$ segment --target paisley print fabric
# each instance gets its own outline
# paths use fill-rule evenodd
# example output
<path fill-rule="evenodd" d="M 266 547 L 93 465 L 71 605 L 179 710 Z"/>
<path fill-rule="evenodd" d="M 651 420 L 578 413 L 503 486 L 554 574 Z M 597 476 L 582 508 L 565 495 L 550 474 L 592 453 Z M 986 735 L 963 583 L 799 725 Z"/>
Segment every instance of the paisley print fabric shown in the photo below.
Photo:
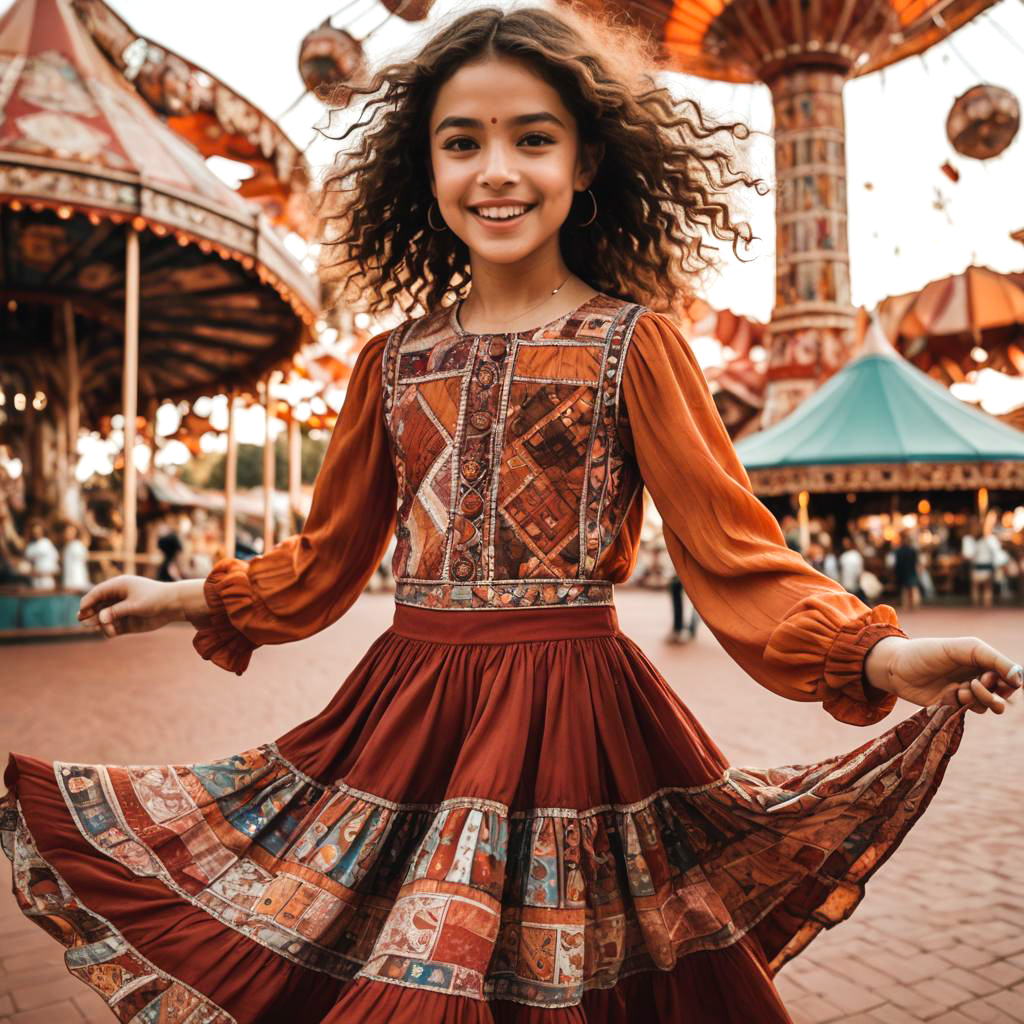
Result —
<path fill-rule="evenodd" d="M 69 973 L 98 992 L 119 1020 L 173 1024 L 237 1024 L 236 1020 L 192 988 L 175 979 L 140 955 L 110 922 L 83 906 L 66 882 L 39 853 L 14 799 L 5 798 L 0 804 L 0 843 L 12 866 L 12 887 L 21 910 L 66 948 L 65 960 Z"/>

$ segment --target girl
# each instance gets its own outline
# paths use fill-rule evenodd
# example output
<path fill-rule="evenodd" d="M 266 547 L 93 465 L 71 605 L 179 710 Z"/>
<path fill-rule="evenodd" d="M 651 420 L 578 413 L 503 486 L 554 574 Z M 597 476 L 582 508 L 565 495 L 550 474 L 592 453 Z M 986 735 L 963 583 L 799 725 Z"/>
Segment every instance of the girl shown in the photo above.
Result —
<path fill-rule="evenodd" d="M 925 809 L 960 738 L 965 710 L 1002 712 L 1022 670 L 978 638 L 907 639 L 888 605 L 871 610 L 787 548 L 778 525 L 752 494 L 692 353 L 667 316 L 706 260 L 700 233 L 746 240 L 725 203 L 728 185 L 744 181 L 715 139 L 743 132 L 716 126 L 641 75 L 637 46 L 561 12 L 483 8 L 454 19 L 411 60 L 385 67 L 370 85 L 358 143 L 333 176 L 330 218 L 340 279 L 377 309 L 425 310 L 370 340 L 358 358 L 303 532 L 249 563 L 223 558 L 206 580 L 164 583 L 123 576 L 97 586 L 83 601 L 83 616 L 111 637 L 189 618 L 200 655 L 241 675 L 255 647 L 303 638 L 335 621 L 358 598 L 394 532 L 395 615 L 322 713 L 263 746 L 207 764 L 133 767 L 55 763 L 12 755 L 3 826 L 20 905 L 67 945 L 69 968 L 104 994 L 116 1015 L 165 1021 L 484 1022 L 787 1022 L 771 978 L 781 965 L 856 907 L 866 881 Z M 763 770 L 733 768 L 637 646 L 618 629 L 612 590 L 634 567 L 645 484 L 663 516 L 669 553 L 704 622 L 756 682 L 855 725 L 879 721 L 901 696 L 923 710 L 859 749 L 818 764 Z"/>

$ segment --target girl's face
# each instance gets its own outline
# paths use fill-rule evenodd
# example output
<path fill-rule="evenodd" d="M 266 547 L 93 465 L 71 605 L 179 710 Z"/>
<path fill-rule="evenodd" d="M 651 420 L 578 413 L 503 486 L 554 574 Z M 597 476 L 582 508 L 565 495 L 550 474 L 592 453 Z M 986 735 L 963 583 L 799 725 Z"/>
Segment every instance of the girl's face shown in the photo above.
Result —
<path fill-rule="evenodd" d="M 430 119 L 431 184 L 443 221 L 469 248 L 474 258 L 497 264 L 514 264 L 558 242 L 558 233 L 569 212 L 574 191 L 587 189 L 597 167 L 593 147 L 581 147 L 576 123 L 554 88 L 536 75 L 525 62 L 497 56 L 462 66 L 440 89 Z"/>

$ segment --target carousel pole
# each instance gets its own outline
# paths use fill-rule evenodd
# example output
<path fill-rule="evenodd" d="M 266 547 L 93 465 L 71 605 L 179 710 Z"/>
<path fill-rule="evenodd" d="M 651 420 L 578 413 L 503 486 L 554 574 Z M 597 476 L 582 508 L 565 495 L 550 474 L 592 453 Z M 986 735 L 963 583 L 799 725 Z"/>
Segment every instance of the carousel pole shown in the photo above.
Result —
<path fill-rule="evenodd" d="M 273 374 L 269 373 L 263 382 L 263 392 L 265 419 L 265 433 L 263 469 L 264 529 L 264 553 L 268 552 L 274 544 L 274 509 L 273 505 L 275 468 L 274 449 L 271 433 L 271 423 L 272 419 L 270 379 Z"/>
<path fill-rule="evenodd" d="M 235 500 L 237 481 L 237 458 L 238 452 L 235 414 L 236 410 L 237 389 L 233 388 L 229 391 L 228 399 L 227 451 L 225 469 L 224 543 L 226 557 L 235 557 L 236 544 Z"/>
<path fill-rule="evenodd" d="M 56 486 L 56 507 L 60 515 L 64 515 L 65 501 L 69 485 L 69 464 L 67 439 L 67 410 L 61 408 L 59 402 L 54 402 L 49 405 L 54 429 L 54 479 Z M 63 331 L 56 308 L 53 309 L 52 340 L 54 350 L 58 347 Z M 67 382 L 65 378 L 64 394 L 67 398 Z M 52 379 L 56 380 L 56 372 Z"/>
<path fill-rule="evenodd" d="M 137 525 L 136 520 L 136 480 L 134 460 L 138 389 L 139 302 L 140 280 L 140 252 L 138 231 L 129 225 L 126 237 L 125 304 L 125 324 L 123 386 L 124 446 L 123 509 L 124 571 L 129 574 L 134 573 L 136 565 Z"/>
<path fill-rule="evenodd" d="M 67 381 L 67 432 L 66 443 L 72 473 L 77 461 L 77 444 L 80 422 L 80 374 L 73 308 L 69 301 L 62 304 L 66 353 Z"/>
<path fill-rule="evenodd" d="M 289 502 L 292 518 L 292 528 L 297 532 L 297 523 L 301 514 L 300 505 L 302 460 L 301 455 L 301 424 L 295 419 L 293 409 L 289 422 L 289 433 L 288 437 L 289 445 Z"/>

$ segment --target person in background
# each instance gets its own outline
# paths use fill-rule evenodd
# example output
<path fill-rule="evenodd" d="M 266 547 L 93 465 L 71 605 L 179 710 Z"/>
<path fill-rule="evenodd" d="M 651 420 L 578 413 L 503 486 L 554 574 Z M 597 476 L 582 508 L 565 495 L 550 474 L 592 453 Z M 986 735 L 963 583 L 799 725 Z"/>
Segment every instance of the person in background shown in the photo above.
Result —
<path fill-rule="evenodd" d="M 681 644 L 689 643 L 694 639 L 700 619 L 696 609 L 691 603 L 691 614 L 689 624 L 684 627 L 684 599 L 685 595 L 682 582 L 677 575 L 673 575 L 669 585 L 673 609 L 673 626 L 672 630 L 666 639 L 668 643 Z"/>
<path fill-rule="evenodd" d="M 799 523 L 796 517 L 787 514 L 782 517 L 780 525 L 784 535 L 786 545 L 792 550 L 802 553 L 802 548 L 800 540 L 800 534 Z"/>
<path fill-rule="evenodd" d="M 833 549 L 832 537 L 828 532 L 822 531 L 818 536 L 818 543 L 821 547 L 823 552 L 821 570 L 828 577 L 838 582 L 840 578 L 839 564 L 838 559 Z"/>
<path fill-rule="evenodd" d="M 895 548 L 893 567 L 896 585 L 900 595 L 901 608 L 916 608 L 921 602 L 921 585 L 918 573 L 920 555 L 909 529 L 900 533 L 900 544 Z"/>
<path fill-rule="evenodd" d="M 848 535 L 842 539 L 842 552 L 839 557 L 839 582 L 848 591 L 863 601 L 865 596 L 861 588 L 860 579 L 864 569 L 864 560 L 852 537 Z"/>
<path fill-rule="evenodd" d="M 1012 556 L 1005 548 L 997 526 L 998 517 L 996 517 L 989 535 L 989 542 L 992 547 L 994 571 L 994 584 L 998 587 L 1000 600 L 1005 601 L 1011 598 L 1010 578 L 1012 574 Z"/>
<path fill-rule="evenodd" d="M 69 591 L 84 592 L 89 590 L 92 585 L 88 570 L 88 548 L 81 538 L 78 526 L 73 523 L 66 523 L 63 532 L 63 546 L 61 552 L 62 580 L 62 588 Z"/>
<path fill-rule="evenodd" d="M 962 554 L 969 564 L 971 599 L 972 605 L 990 608 L 993 603 L 993 587 L 997 554 L 991 533 L 987 533 L 975 523 L 964 535 L 962 543 Z"/>
<path fill-rule="evenodd" d="M 31 579 L 26 573 L 30 566 L 24 556 L 24 544 L 15 524 L 14 517 L 6 498 L 0 490 L 0 586 L 31 586 Z"/>
<path fill-rule="evenodd" d="M 35 590 L 54 590 L 56 586 L 56 575 L 61 567 L 58 550 L 46 534 L 43 521 L 37 518 L 30 521 L 29 525 L 28 542 L 25 547 L 24 554 L 31 564 L 31 585 Z"/>
<path fill-rule="evenodd" d="M 157 545 L 163 557 L 157 571 L 157 580 L 164 582 L 178 581 L 187 578 L 181 563 L 181 558 L 183 551 L 183 545 L 176 527 L 175 516 L 170 513 L 166 516 L 165 523 L 157 540 Z"/>

